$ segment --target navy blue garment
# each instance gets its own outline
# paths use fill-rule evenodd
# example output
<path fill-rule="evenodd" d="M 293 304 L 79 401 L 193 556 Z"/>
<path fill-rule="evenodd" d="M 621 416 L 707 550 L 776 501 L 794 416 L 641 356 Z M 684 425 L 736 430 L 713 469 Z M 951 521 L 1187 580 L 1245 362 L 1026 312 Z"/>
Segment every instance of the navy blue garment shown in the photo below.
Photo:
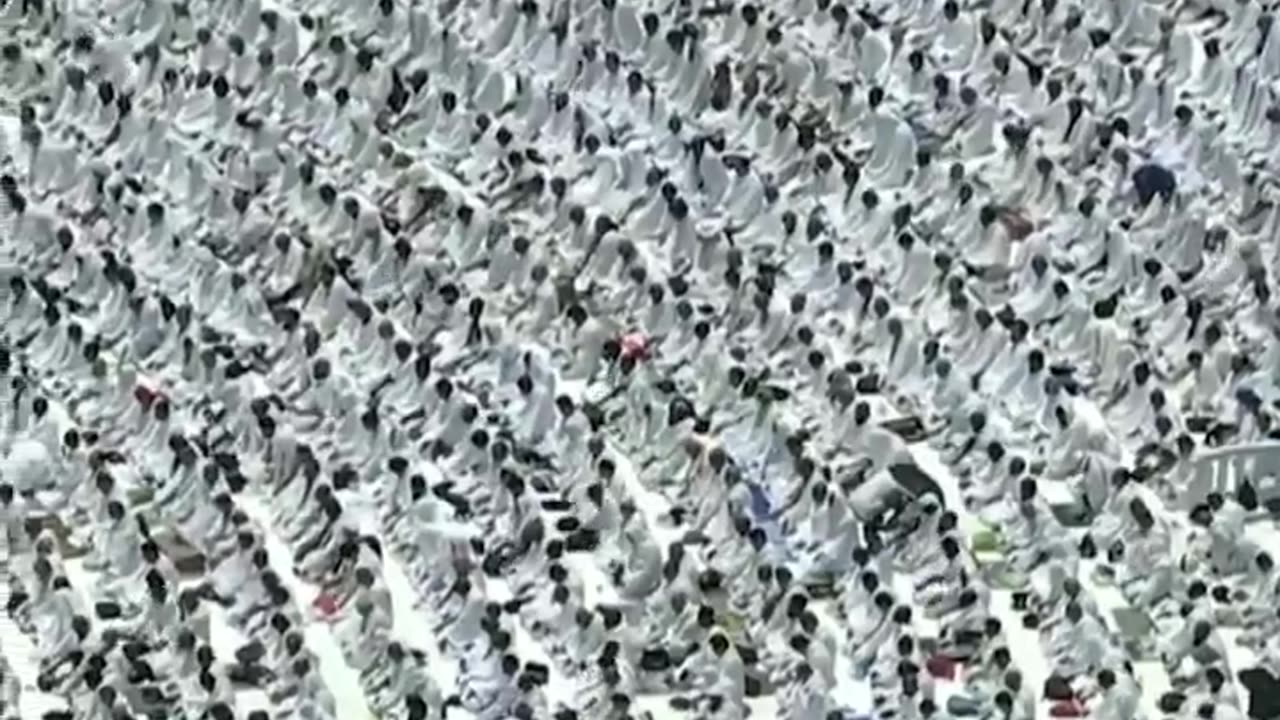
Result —
<path fill-rule="evenodd" d="M 750 508 L 753 518 L 758 521 L 765 521 L 777 519 L 779 513 L 773 508 L 772 498 L 766 489 L 758 483 L 749 482 L 748 486 L 750 501 Z"/>
<path fill-rule="evenodd" d="M 1139 167 L 1133 174 L 1132 178 L 1141 205 L 1145 206 L 1158 195 L 1166 202 L 1170 200 L 1177 188 L 1176 176 L 1169 170 L 1161 165 L 1153 164 L 1146 164 Z"/>
<path fill-rule="evenodd" d="M 753 524 L 765 532 L 768 544 L 773 546 L 781 551 L 783 555 L 790 556 L 790 551 L 785 542 L 785 532 L 779 521 L 782 514 L 781 509 L 774 506 L 773 499 L 767 488 L 758 483 L 750 482 L 748 486 L 750 497 L 749 511 L 752 517 Z"/>

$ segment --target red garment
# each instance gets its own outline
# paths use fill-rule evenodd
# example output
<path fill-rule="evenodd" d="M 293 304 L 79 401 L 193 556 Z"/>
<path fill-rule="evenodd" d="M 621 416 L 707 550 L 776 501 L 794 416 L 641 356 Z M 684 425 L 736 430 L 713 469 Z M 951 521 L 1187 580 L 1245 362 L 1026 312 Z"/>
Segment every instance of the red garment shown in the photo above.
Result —
<path fill-rule="evenodd" d="M 1074 699 L 1058 702 L 1051 706 L 1050 713 L 1050 717 L 1061 718 L 1078 718 L 1088 716 L 1088 711 L 1084 704 L 1078 699 Z"/>
<path fill-rule="evenodd" d="M 625 334 L 620 341 L 622 358 L 630 358 L 636 361 L 646 360 L 649 355 L 648 339 L 642 333 L 636 332 Z"/>
<path fill-rule="evenodd" d="M 331 619 L 341 610 L 341 605 L 337 598 L 328 593 L 322 592 L 313 600 L 312 607 L 319 613 L 323 619 Z"/>
<path fill-rule="evenodd" d="M 926 660 L 926 668 L 930 675 L 938 679 L 954 681 L 958 679 L 962 667 L 962 663 L 954 658 L 943 655 L 934 655 Z"/>
<path fill-rule="evenodd" d="M 164 396 L 157 391 L 146 385 L 140 383 L 135 386 L 133 393 L 134 397 L 142 407 L 144 411 L 149 411 L 156 400 Z"/>

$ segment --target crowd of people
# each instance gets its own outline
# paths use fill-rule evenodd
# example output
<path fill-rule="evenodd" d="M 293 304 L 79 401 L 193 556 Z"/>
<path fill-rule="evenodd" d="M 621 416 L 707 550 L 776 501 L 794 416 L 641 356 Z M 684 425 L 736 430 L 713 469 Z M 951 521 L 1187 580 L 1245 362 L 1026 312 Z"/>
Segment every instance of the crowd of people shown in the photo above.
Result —
<path fill-rule="evenodd" d="M 0 12 L 0 190 L 0 598 L 0 718 L 198 720 L 781 718 L 800 720 L 1092 717 L 1103 720 L 1280 718 L 1279 427 L 1276 268 L 1280 47 L 1267 4 L 1178 2 L 719 0 L 279 0 L 8 0 Z"/>

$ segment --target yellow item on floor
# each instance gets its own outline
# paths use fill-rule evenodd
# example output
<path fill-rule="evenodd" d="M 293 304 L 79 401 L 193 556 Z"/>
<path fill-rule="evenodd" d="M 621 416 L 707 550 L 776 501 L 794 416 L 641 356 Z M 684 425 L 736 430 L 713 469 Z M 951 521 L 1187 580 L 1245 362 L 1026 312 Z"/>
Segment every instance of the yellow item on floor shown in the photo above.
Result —
<path fill-rule="evenodd" d="M 971 540 L 971 551 L 976 554 L 997 553 L 1003 550 L 1004 544 L 1003 539 L 998 530 L 988 527 L 973 533 Z"/>

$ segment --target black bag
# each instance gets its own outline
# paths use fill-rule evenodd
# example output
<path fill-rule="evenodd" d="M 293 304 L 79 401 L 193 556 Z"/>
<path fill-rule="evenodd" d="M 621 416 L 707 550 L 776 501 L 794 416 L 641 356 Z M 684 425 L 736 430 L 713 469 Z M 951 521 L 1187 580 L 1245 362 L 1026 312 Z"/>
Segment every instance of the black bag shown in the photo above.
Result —
<path fill-rule="evenodd" d="M 880 378 L 877 373 L 871 372 L 858 378 L 855 385 L 856 392 L 866 395 L 870 395 L 879 393 L 880 387 Z"/>
<path fill-rule="evenodd" d="M 249 665 L 260 661 L 266 654 L 266 648 L 260 641 L 252 641 L 236 649 L 234 656 L 237 662 L 244 665 Z"/>
<path fill-rule="evenodd" d="M 1166 692 L 1158 699 L 1158 707 L 1161 712 L 1168 714 L 1175 714 L 1181 709 L 1186 700 L 1186 696 L 1181 693 L 1175 692 Z"/>
<path fill-rule="evenodd" d="M 535 662 L 528 662 L 525 667 L 525 673 L 533 682 L 539 686 L 546 686 L 549 681 L 549 669 L 546 665 Z"/>
<path fill-rule="evenodd" d="M 641 668 L 648 672 L 662 672 L 671 668 L 671 659 L 669 654 L 665 648 L 644 649 L 641 656 L 640 663 Z"/>
<path fill-rule="evenodd" d="M 581 527 L 581 521 L 576 517 L 569 515 L 556 518 L 555 525 L 557 530 L 563 533 L 572 533 Z"/>
<path fill-rule="evenodd" d="M 123 614 L 120 605 L 114 602 L 107 601 L 105 602 L 99 602 L 95 604 L 95 612 L 99 619 L 104 620 L 111 620 L 120 618 Z"/>
<path fill-rule="evenodd" d="M 1067 679 L 1057 675 L 1052 675 L 1044 682 L 1044 697 L 1049 700 L 1054 701 L 1066 701 L 1070 700 L 1074 697 L 1074 693 Z"/>
<path fill-rule="evenodd" d="M 565 549 L 569 552 L 585 552 L 594 551 L 599 545 L 600 540 L 598 532 L 594 530 L 586 528 L 581 528 L 568 535 L 565 539 Z"/>

